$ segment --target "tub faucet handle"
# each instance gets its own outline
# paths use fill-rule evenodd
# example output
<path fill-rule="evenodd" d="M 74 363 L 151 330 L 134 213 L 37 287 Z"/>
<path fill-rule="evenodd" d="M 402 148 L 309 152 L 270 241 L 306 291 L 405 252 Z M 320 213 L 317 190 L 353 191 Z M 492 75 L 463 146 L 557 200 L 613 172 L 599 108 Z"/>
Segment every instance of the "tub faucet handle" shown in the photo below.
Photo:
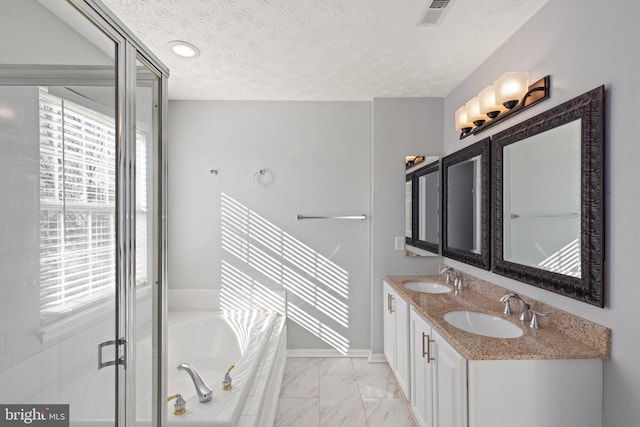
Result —
<path fill-rule="evenodd" d="M 175 394 L 173 395 L 168 397 L 166 401 L 170 401 L 176 398 L 176 402 L 174 404 L 174 415 L 182 415 L 187 412 L 186 411 L 186 402 L 180 394 Z"/>
<path fill-rule="evenodd" d="M 223 380 L 222 381 L 222 390 L 223 390 L 227 391 L 232 389 L 232 380 L 230 376 L 230 371 L 235 368 L 235 365 L 231 365 L 225 375 Z"/>

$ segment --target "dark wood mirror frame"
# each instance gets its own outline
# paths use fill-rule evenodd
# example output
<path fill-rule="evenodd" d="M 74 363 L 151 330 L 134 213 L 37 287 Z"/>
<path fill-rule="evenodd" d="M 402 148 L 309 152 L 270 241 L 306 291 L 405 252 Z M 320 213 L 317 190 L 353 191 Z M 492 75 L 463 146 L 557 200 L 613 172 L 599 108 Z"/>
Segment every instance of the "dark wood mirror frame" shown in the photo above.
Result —
<path fill-rule="evenodd" d="M 442 159 L 441 176 L 441 233 L 442 255 L 486 270 L 490 270 L 490 234 L 491 214 L 490 205 L 491 159 L 490 138 L 486 138 L 447 156 Z M 480 209 L 480 253 L 450 247 L 448 243 L 447 223 L 448 217 L 448 168 L 480 155 L 481 174 L 480 185 L 481 196 Z"/>
<path fill-rule="evenodd" d="M 411 237 L 405 235 L 405 243 L 408 245 L 415 246 L 415 242 L 417 234 L 418 223 L 417 210 L 418 201 L 417 199 L 418 195 L 416 185 L 415 172 L 410 173 L 406 174 L 405 183 L 409 183 L 410 182 L 412 186 L 411 191 Z"/>
<path fill-rule="evenodd" d="M 417 219 L 415 222 L 416 226 L 414 230 L 414 235 L 415 239 L 413 245 L 419 248 L 431 252 L 438 255 L 440 251 L 439 243 L 436 243 L 420 240 L 420 227 L 421 227 L 419 219 L 420 218 L 419 211 L 420 199 L 418 195 L 420 187 L 419 182 L 420 177 L 432 173 L 438 173 L 439 169 L 439 161 L 436 161 L 419 169 L 414 172 L 414 185 L 413 183 L 415 198 L 414 197 L 415 204 L 413 212 L 413 217 Z"/>
<path fill-rule="evenodd" d="M 508 277 L 600 307 L 604 306 L 604 175 L 603 167 L 604 147 L 604 85 L 510 128 L 493 136 L 493 194 L 494 206 L 492 219 L 495 232 L 494 249 L 492 270 L 496 273 Z M 503 257 L 503 147 L 576 120 L 581 120 L 581 278 L 574 277 L 506 261 Z"/>

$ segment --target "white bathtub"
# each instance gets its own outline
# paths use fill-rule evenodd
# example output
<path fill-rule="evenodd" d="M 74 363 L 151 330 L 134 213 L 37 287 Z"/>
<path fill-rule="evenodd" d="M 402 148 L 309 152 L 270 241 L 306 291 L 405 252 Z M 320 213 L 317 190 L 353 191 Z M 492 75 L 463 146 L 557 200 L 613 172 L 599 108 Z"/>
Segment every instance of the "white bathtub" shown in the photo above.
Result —
<path fill-rule="evenodd" d="M 197 427 L 201 426 L 272 427 L 286 356 L 286 334 L 284 317 L 278 314 L 254 311 L 224 313 L 212 311 L 185 311 L 169 311 L 168 320 L 167 391 L 169 395 L 180 393 L 187 402 L 187 413 L 178 417 L 173 414 L 173 401 L 167 403 L 166 417 L 168 426 Z M 75 376 L 68 381 L 43 389 L 37 389 L 33 398 L 25 401 L 69 404 L 72 416 L 70 424 L 74 427 L 96 427 L 113 426 L 113 412 L 115 405 L 113 368 L 96 370 L 95 359 L 76 367 Z M 142 351 L 142 360 L 138 360 L 140 385 L 136 388 L 137 420 L 135 425 L 139 427 L 153 427 L 149 411 L 151 395 L 145 387 L 152 383 L 150 366 L 153 361 L 144 359 L 152 352 Z M 203 404 L 199 402 L 193 383 L 186 372 L 176 370 L 177 365 L 184 362 L 189 363 L 197 369 L 205 381 L 213 390 L 212 401 Z M 223 391 L 221 382 L 227 369 L 233 363 L 235 367 L 231 372 L 234 387 L 229 391 Z M 151 346 L 150 337 L 142 337 L 139 346 Z"/>
<path fill-rule="evenodd" d="M 256 311 L 234 312 L 186 311 L 170 311 L 168 317 L 168 395 L 181 394 L 187 403 L 187 413 L 179 416 L 173 415 L 173 401 L 167 403 L 167 423 L 174 426 L 253 426 L 272 425 L 284 364 L 284 319 L 275 313 Z M 192 381 L 187 373 L 176 369 L 180 363 L 187 363 L 196 368 L 204 380 L 213 390 L 213 396 L 210 402 L 200 403 Z M 231 372 L 234 387 L 229 391 L 222 391 L 222 380 L 227 370 L 232 365 L 236 366 Z"/>

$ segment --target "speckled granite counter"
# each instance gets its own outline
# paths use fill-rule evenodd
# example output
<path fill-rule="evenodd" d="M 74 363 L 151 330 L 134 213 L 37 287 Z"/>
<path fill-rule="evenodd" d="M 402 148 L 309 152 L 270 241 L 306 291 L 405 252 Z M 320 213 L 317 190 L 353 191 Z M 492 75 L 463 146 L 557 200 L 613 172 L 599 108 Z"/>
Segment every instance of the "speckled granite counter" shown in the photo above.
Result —
<path fill-rule="evenodd" d="M 502 313 L 504 305 L 498 301 L 500 296 L 511 291 L 463 273 L 465 281 L 465 288 L 457 293 L 432 294 L 413 291 L 405 288 L 403 284 L 410 281 L 427 281 L 445 284 L 442 276 L 387 276 L 384 280 L 426 320 L 444 338 L 463 356 L 469 360 L 580 359 L 608 359 L 610 355 L 610 344 L 611 330 L 602 326 L 527 297 L 522 296 L 535 309 L 549 314 L 549 318 L 539 318 L 540 329 L 530 329 L 527 322 L 518 321 L 517 307 L 513 315 L 507 316 Z M 443 319 L 446 313 L 458 310 L 478 311 L 508 319 L 524 331 L 521 337 L 508 339 L 488 337 L 466 332 L 451 325 Z M 512 308 L 517 306 L 514 300 Z"/>

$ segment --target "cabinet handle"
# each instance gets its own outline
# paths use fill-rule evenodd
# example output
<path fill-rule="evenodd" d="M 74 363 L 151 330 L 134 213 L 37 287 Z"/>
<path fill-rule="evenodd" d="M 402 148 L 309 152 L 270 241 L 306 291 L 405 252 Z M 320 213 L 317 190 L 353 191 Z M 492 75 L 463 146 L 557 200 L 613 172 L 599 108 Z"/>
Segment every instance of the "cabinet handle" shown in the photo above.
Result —
<path fill-rule="evenodd" d="M 431 340 L 429 336 L 429 335 L 423 332 L 422 335 L 422 356 L 424 359 L 426 355 L 427 364 L 436 359 L 431 357 L 430 347 L 430 343 L 435 341 Z M 426 339 L 426 345 L 425 344 L 425 337 Z"/>
<path fill-rule="evenodd" d="M 389 296 L 389 312 L 391 313 L 395 312 L 394 311 L 392 303 L 394 299 L 392 295 L 390 293 Z"/>
<path fill-rule="evenodd" d="M 391 312 L 391 295 L 389 292 L 387 295 L 387 309 L 390 314 Z"/>

